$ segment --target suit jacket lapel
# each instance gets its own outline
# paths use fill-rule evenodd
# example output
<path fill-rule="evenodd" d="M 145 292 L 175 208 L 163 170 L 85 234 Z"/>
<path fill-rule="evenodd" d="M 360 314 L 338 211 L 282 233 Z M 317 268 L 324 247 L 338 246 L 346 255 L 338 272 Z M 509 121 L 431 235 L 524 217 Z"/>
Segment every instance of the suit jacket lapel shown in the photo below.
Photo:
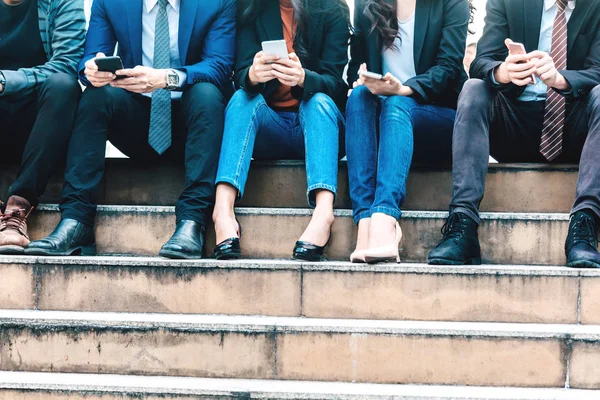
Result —
<path fill-rule="evenodd" d="M 283 40 L 283 25 L 281 19 L 281 15 L 279 3 L 278 1 L 268 1 L 266 4 L 266 8 L 259 16 L 257 23 L 264 33 L 264 37 L 270 40 Z"/>
<path fill-rule="evenodd" d="M 430 20 L 431 4 L 430 0 L 422 0 L 417 2 L 415 14 L 415 25 L 414 48 L 414 52 L 415 70 L 419 73 L 423 73 L 419 67 L 423 47 L 425 44 L 426 34 Z"/>
<path fill-rule="evenodd" d="M 130 44 L 135 66 L 142 65 L 142 24 L 143 0 L 128 0 L 125 2 L 128 23 Z"/>
<path fill-rule="evenodd" d="M 195 24 L 198 10 L 199 10 L 198 1 L 182 0 L 180 3 L 180 14 L 178 40 L 181 64 L 186 65 L 187 59 L 187 55 Z"/>
<path fill-rule="evenodd" d="M 523 36 L 525 39 L 523 44 L 525 45 L 527 51 L 530 52 L 538 49 L 541 27 L 541 22 L 544 9 L 544 0 L 523 0 Z"/>
<path fill-rule="evenodd" d="M 579 34 L 588 15 L 588 14 L 593 7 L 592 0 L 577 0 L 575 8 L 568 23 L 568 49 L 567 51 L 569 55 L 576 39 Z"/>

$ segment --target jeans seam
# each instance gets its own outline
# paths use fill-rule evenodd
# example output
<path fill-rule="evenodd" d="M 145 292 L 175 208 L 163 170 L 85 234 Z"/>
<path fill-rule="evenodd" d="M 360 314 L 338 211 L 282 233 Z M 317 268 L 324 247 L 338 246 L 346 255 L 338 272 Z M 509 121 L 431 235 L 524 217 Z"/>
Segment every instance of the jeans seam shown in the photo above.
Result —
<path fill-rule="evenodd" d="M 236 169 L 236 176 L 235 180 L 237 184 L 235 185 L 238 189 L 238 192 L 240 192 L 240 197 L 242 192 L 239 187 L 239 177 L 241 174 L 241 170 L 243 163 L 248 147 L 249 139 L 250 135 L 249 133 L 253 126 L 255 126 L 255 122 L 258 114 L 258 110 L 263 106 L 267 106 L 264 100 L 259 100 L 259 104 L 256 107 L 253 113 L 251 121 L 245 134 L 244 141 L 240 158 L 238 159 L 238 163 Z"/>

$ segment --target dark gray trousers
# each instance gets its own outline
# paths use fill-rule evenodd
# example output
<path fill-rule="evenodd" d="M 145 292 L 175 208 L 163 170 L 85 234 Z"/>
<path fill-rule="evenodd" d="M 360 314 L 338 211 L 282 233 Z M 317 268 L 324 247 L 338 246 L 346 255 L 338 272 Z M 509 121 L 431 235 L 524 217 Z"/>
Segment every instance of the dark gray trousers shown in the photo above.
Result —
<path fill-rule="evenodd" d="M 453 196 L 450 206 L 450 212 L 463 212 L 479 223 L 479 207 L 484 195 L 485 179 L 487 172 L 490 155 L 500 162 L 521 163 L 542 163 L 547 162 L 539 152 L 545 102 L 522 102 L 511 100 L 482 80 L 472 79 L 466 83 L 459 99 L 453 139 Z M 580 168 L 576 199 L 572 212 L 588 209 L 592 210 L 600 219 L 600 85 L 593 89 L 587 97 L 567 104 L 567 116 L 563 140 L 563 152 L 553 163 L 579 163 Z"/>

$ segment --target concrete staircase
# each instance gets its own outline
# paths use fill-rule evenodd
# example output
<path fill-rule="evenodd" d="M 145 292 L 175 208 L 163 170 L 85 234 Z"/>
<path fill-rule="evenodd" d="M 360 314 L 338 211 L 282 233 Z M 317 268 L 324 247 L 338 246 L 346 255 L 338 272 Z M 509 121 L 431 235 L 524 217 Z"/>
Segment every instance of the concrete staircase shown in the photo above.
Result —
<path fill-rule="evenodd" d="M 88 258 L 0 257 L 0 400 L 139 399 L 600 399 L 600 271 L 563 269 L 563 247 L 578 169 L 570 166 L 496 165 L 490 168 L 481 233 L 485 261 L 499 263 L 480 267 L 424 266 L 426 254 L 439 238 L 450 191 L 450 172 L 415 168 L 409 183 L 409 196 L 402 224 L 406 236 L 402 259 L 413 264 L 367 266 L 337 261 L 315 264 L 286 261 L 294 243 L 308 222 L 303 165 L 297 162 L 255 164 L 246 198 L 240 203 L 239 216 L 244 229 L 243 252 L 253 259 L 233 262 L 164 260 L 152 257 L 173 231 L 175 201 L 183 179 L 181 167 L 131 167 L 125 159 L 108 162 L 97 229 L 99 250 L 111 256 Z M 328 256 L 332 260 L 345 260 L 353 247 L 354 233 L 346 180 L 340 179 L 339 211 Z M 45 236 L 58 221 L 59 180 L 53 183 L 31 227 L 33 238 Z M 5 190 L 12 177 L 9 171 L 0 177 L 0 188 Z"/>

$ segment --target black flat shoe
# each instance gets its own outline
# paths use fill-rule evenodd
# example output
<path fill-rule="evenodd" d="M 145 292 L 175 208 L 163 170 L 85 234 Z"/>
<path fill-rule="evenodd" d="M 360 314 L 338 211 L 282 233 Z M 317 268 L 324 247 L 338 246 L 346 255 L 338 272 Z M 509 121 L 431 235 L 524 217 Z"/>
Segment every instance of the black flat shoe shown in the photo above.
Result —
<path fill-rule="evenodd" d="M 238 233 L 239 237 L 234 237 L 227 239 L 216 246 L 214 250 L 214 255 L 217 260 L 236 260 L 241 258 L 241 247 L 240 240 L 242 233 L 242 228 L 240 223 L 236 220 L 238 224 Z"/>
<path fill-rule="evenodd" d="M 96 256 L 96 249 L 94 229 L 74 219 L 63 219 L 51 234 L 47 238 L 32 242 L 25 248 L 24 253 L 27 255 L 50 256 L 69 256 L 73 255 L 92 256 Z"/>
<path fill-rule="evenodd" d="M 326 261 L 326 258 L 324 256 L 324 252 L 327 245 L 323 246 L 317 246 L 311 243 L 302 241 L 297 241 L 294 249 L 292 258 L 295 260 L 298 260 L 310 262 L 317 262 Z"/>
<path fill-rule="evenodd" d="M 158 256 L 173 259 L 199 259 L 203 258 L 203 251 L 205 239 L 205 229 L 203 225 L 194 221 L 188 220 L 182 220 L 177 225 L 175 233 L 172 237 L 161 249 Z"/>

